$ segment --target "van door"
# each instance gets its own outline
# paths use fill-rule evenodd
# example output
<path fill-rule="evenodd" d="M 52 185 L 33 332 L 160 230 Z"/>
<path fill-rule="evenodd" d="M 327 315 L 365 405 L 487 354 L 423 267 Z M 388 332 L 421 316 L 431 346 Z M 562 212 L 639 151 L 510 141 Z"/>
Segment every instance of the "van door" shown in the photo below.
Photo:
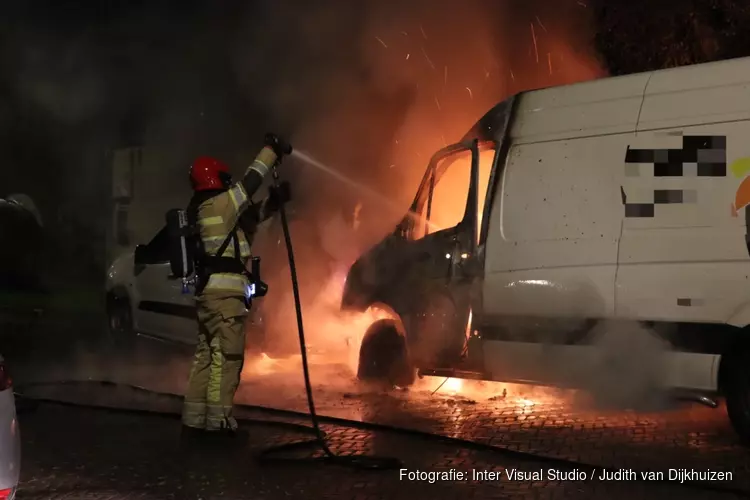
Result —
<path fill-rule="evenodd" d="M 181 279 L 172 276 L 169 260 L 167 234 L 166 228 L 162 228 L 148 244 L 137 248 L 134 273 L 139 301 L 136 308 L 136 324 L 145 333 L 185 343 L 195 343 L 197 339 L 194 300 L 192 289 L 187 293 L 183 293 Z"/>
<path fill-rule="evenodd" d="M 615 284 L 623 214 L 620 189 L 616 169 L 609 166 L 614 151 L 627 145 L 633 133 L 625 133 L 511 145 L 506 156 L 490 217 L 486 244 L 485 275 L 482 297 L 482 316 L 475 327 L 481 334 L 481 349 L 485 372 L 494 380 L 563 385 L 587 382 L 596 359 L 596 351 L 589 348 L 598 333 L 593 328 L 599 320 L 613 318 L 615 309 Z"/>
<path fill-rule="evenodd" d="M 406 243 L 402 249 L 406 253 L 404 261 L 409 263 L 407 276 L 402 276 L 401 283 L 407 286 L 410 305 L 407 316 L 410 352 L 415 365 L 420 368 L 444 368 L 456 366 L 464 353 L 466 341 L 465 335 L 470 312 L 471 287 L 478 272 L 476 255 L 478 226 L 477 221 L 480 178 L 479 170 L 480 150 L 487 150 L 488 146 L 475 141 L 469 145 L 458 144 L 444 149 L 436 154 L 431 161 L 409 214 L 404 221 Z M 486 168 L 488 173 L 495 154 L 490 154 Z"/>

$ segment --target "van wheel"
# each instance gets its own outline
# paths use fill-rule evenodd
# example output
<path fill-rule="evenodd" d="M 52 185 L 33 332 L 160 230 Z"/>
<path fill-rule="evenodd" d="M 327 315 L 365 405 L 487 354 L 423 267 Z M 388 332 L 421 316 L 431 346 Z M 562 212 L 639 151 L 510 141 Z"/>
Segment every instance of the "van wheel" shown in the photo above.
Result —
<path fill-rule="evenodd" d="M 721 379 L 724 394 L 728 417 L 735 431 L 745 445 L 750 445 L 750 372 L 749 365 L 750 351 L 743 349 L 734 355 L 728 355 L 725 359 L 726 365 L 722 367 Z"/>
<path fill-rule="evenodd" d="M 360 349 L 358 371 L 357 375 L 360 380 L 390 387 L 396 386 L 401 387 L 408 387 L 414 383 L 416 371 L 412 365 L 405 340 L 392 320 L 385 319 L 373 323 L 366 332 Z"/>
<path fill-rule="evenodd" d="M 107 299 L 108 332 L 111 340 L 116 342 L 129 341 L 133 339 L 135 335 L 132 315 L 132 311 L 129 298 L 125 295 L 110 293 Z"/>

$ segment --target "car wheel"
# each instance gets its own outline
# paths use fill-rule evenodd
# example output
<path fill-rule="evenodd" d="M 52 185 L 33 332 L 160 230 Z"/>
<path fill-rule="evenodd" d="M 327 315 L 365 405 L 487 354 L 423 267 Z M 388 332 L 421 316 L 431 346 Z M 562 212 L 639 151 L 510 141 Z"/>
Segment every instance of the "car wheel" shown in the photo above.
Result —
<path fill-rule="evenodd" d="M 390 387 L 396 386 L 401 387 L 407 387 L 413 384 L 415 380 L 415 370 L 410 358 L 406 342 L 392 320 L 385 319 L 373 323 L 365 334 L 360 349 L 358 372 L 357 376 L 362 381 Z"/>
<path fill-rule="evenodd" d="M 728 417 L 735 431 L 745 445 L 750 445 L 750 372 L 748 368 L 750 359 L 750 350 L 742 349 L 735 353 L 725 356 L 721 374 L 722 390 L 724 394 Z"/>

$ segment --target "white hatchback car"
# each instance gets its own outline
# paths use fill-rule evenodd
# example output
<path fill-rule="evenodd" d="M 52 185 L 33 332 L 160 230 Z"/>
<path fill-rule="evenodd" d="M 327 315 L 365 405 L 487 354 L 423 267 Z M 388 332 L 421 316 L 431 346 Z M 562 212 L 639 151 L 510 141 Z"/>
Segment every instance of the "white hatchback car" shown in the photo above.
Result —
<path fill-rule="evenodd" d="M 11 378 L 6 368 L 4 358 L 0 355 L 0 500 L 12 500 L 15 496 L 19 479 L 20 467 L 20 438 L 19 427 L 16 415 L 15 399 L 13 391 Z"/>

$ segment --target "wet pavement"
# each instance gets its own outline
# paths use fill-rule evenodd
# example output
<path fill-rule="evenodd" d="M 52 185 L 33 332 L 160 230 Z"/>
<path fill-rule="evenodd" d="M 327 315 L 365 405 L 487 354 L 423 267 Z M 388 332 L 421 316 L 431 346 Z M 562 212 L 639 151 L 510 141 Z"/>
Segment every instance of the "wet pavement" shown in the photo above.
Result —
<path fill-rule="evenodd" d="M 432 433 L 496 447 L 579 462 L 578 471 L 592 475 L 589 466 L 668 473 L 670 469 L 732 472 L 731 480 L 714 481 L 707 486 L 750 494 L 750 450 L 741 447 L 728 423 L 723 406 L 715 409 L 689 404 L 667 410 L 647 412 L 595 410 L 576 394 L 497 385 L 466 384 L 460 390 L 451 382 L 433 392 L 445 379 L 423 380 L 415 389 L 384 394 L 363 388 L 353 380 L 349 368 L 312 358 L 316 403 L 320 414 Z M 681 486 L 676 482 L 632 481 L 511 480 L 426 483 L 399 481 L 397 472 L 350 472 L 333 466 L 309 465 L 294 468 L 288 482 L 280 468 L 254 470 L 253 460 L 211 460 L 212 467 L 196 469 L 196 464 L 178 465 L 179 453 L 169 456 L 177 422 L 160 417 L 109 414 L 96 411 L 45 406 L 41 411 L 22 416 L 24 435 L 24 488 L 19 498 L 59 498 L 36 493 L 59 486 L 69 492 L 77 480 L 93 493 L 69 498 L 270 498 L 321 495 L 345 498 L 397 498 L 427 493 L 438 498 L 569 498 L 697 496 L 705 498 L 733 496 L 720 491 Z M 178 395 L 184 387 L 190 350 L 146 341 L 124 354 L 101 348 L 82 348 L 73 353 L 37 349 L 34 362 L 18 367 L 16 381 L 24 382 L 69 379 L 116 380 Z M 576 468 L 575 464 L 557 464 L 398 433 L 328 426 L 332 449 L 400 456 L 410 469 L 476 471 L 559 469 L 563 473 Z M 244 403 L 306 412 L 306 403 L 298 361 L 274 363 L 248 361 L 245 379 L 237 398 Z M 108 405 L 179 411 L 179 401 L 127 389 L 85 385 L 36 387 L 36 395 Z M 250 457 L 264 446 L 295 437 L 283 431 L 256 427 L 245 452 Z M 77 429 L 60 434 L 51 422 L 68 422 Z M 113 482 L 122 487 L 135 488 L 128 496 L 115 496 Z M 187 470 L 202 470 L 204 485 L 196 478 L 184 479 Z M 219 485 L 222 492 L 208 493 L 206 484 Z M 140 445 L 141 441 L 159 451 L 156 457 Z M 193 490 L 175 491 L 180 481 Z"/>
<path fill-rule="evenodd" d="M 676 483 L 652 482 L 636 480 L 622 482 L 572 479 L 593 472 L 560 467 L 541 462 L 508 457 L 494 452 L 465 449 L 449 444 L 385 431 L 375 432 L 338 426 L 323 425 L 331 450 L 339 455 L 364 453 L 399 456 L 407 473 L 443 473 L 444 478 L 416 480 L 403 479 L 400 470 L 358 470 L 319 462 L 287 464 L 261 464 L 256 458 L 263 448 L 307 437 L 269 425 L 251 424 L 249 438 L 240 446 L 180 444 L 177 418 L 141 415 L 43 404 L 20 415 L 23 443 L 22 482 L 17 499 L 55 500 L 60 499 L 215 499 L 340 498 L 344 499 L 485 498 L 662 498 L 676 496 L 683 498 L 731 498 L 735 496 L 681 486 Z M 542 472 L 542 478 L 507 479 L 511 471 Z M 474 474 L 499 473 L 499 478 L 475 478 Z"/>

